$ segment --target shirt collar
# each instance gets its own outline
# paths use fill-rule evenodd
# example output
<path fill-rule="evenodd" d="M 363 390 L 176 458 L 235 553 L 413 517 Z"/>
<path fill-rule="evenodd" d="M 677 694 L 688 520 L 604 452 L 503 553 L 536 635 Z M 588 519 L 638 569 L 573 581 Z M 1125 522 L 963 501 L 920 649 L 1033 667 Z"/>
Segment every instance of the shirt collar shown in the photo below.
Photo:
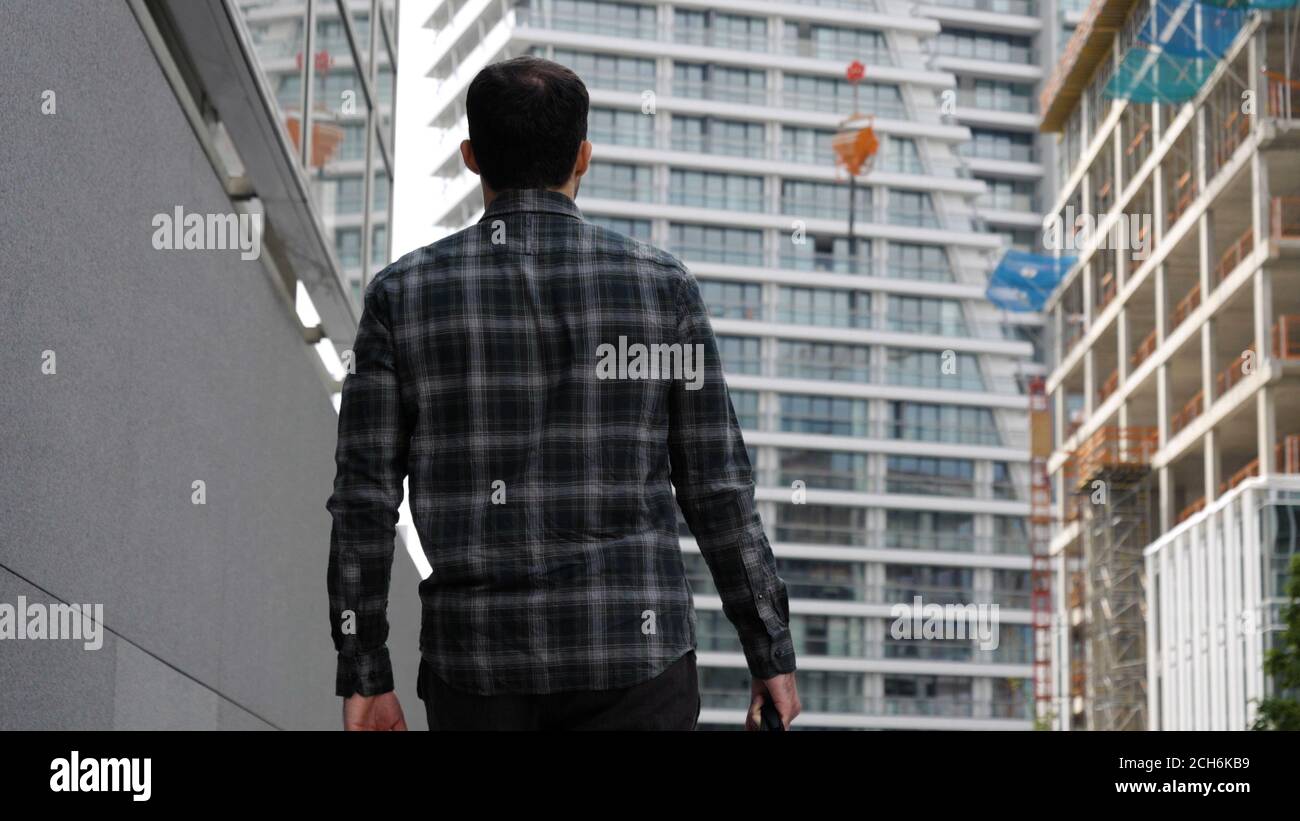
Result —
<path fill-rule="evenodd" d="M 568 216 L 581 220 L 583 216 L 576 203 L 565 194 L 545 189 L 516 189 L 499 192 L 492 202 L 485 210 L 480 222 L 505 214 L 519 212 L 542 212 Z"/>

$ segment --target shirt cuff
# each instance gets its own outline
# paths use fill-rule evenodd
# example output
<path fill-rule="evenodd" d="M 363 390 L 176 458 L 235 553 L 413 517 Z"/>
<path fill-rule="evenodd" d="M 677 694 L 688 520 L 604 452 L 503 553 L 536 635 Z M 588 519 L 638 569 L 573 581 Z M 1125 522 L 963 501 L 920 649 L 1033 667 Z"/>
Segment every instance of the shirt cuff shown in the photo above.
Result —
<path fill-rule="evenodd" d="M 753 677 L 765 680 L 779 675 L 794 672 L 796 667 L 793 639 L 788 625 L 789 617 L 788 595 L 784 583 L 779 580 L 773 585 L 755 596 L 755 605 L 767 633 L 750 636 L 743 643 L 747 664 Z"/>
<path fill-rule="evenodd" d="M 339 653 L 336 677 L 336 695 L 345 698 L 357 694 L 365 696 L 376 696 L 392 691 L 394 687 L 390 657 L 387 647 L 383 646 L 375 650 L 348 656 Z"/>
<path fill-rule="evenodd" d="M 796 672 L 796 663 L 791 632 L 787 631 L 774 638 L 763 637 L 745 642 L 743 646 L 746 660 L 751 676 L 761 680 L 769 679 L 779 675 Z"/>

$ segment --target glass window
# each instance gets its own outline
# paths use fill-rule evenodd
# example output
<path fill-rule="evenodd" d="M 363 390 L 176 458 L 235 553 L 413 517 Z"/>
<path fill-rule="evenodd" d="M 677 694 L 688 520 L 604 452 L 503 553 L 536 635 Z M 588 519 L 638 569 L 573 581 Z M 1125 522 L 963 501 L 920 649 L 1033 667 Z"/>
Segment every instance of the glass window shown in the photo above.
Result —
<path fill-rule="evenodd" d="M 740 175 L 698 170 L 670 169 L 669 202 L 673 204 L 734 211 L 764 211 L 763 180 L 761 176 Z"/>
<path fill-rule="evenodd" d="M 761 265 L 763 261 L 763 249 L 762 232 L 757 230 L 679 223 L 671 223 L 669 229 L 671 250 L 686 259 L 744 265 Z"/>
<path fill-rule="evenodd" d="M 831 143 L 836 133 L 831 130 L 782 125 L 782 160 L 822 165 L 832 164 L 836 159 Z"/>
<path fill-rule="evenodd" d="M 718 335 L 716 339 L 724 370 L 728 373 L 760 374 L 762 370 L 761 339 L 757 337 L 750 337 Z"/>
<path fill-rule="evenodd" d="M 995 424 L 991 409 L 986 408 L 901 401 L 895 401 L 891 403 L 892 429 L 892 438 L 908 440 L 948 442 L 996 446 L 1001 444 L 1001 438 Z"/>
<path fill-rule="evenodd" d="M 851 546 L 861 546 L 867 544 L 866 529 L 867 512 L 865 508 L 812 504 L 782 504 L 777 505 L 777 516 L 774 530 L 777 541 L 800 543 Z"/>
<path fill-rule="evenodd" d="M 759 319 L 761 314 L 762 296 L 761 285 L 754 283 L 720 280 L 698 279 L 698 283 L 702 298 L 713 318 Z"/>
<path fill-rule="evenodd" d="M 831 219 L 846 219 L 848 214 L 849 190 L 847 183 L 842 183 L 786 179 L 782 181 L 781 196 L 781 213 L 801 217 L 811 217 Z M 870 222 L 872 213 L 872 188 L 860 186 L 855 189 L 856 214 L 858 222 Z"/>
<path fill-rule="evenodd" d="M 973 551 L 974 527 L 974 514 L 921 510 L 905 510 L 887 509 L 886 514 L 886 547 L 906 549 Z"/>
<path fill-rule="evenodd" d="M 870 308 L 871 304 L 871 292 L 837 289 L 781 286 L 778 291 L 777 321 L 807 325 L 862 328 L 871 326 Z"/>
<path fill-rule="evenodd" d="M 776 484 L 785 487 L 791 487 L 795 481 L 803 481 L 806 487 L 851 491 L 866 491 L 867 456 L 861 453 L 800 449 L 782 449 L 777 451 L 779 469 Z"/>
<path fill-rule="evenodd" d="M 556 48 L 552 59 L 570 68 L 582 78 L 587 85 L 600 88 L 638 92 L 655 89 L 655 63 L 653 59 L 630 57 L 608 54 L 599 54 Z"/>
<path fill-rule="evenodd" d="M 653 145 L 653 117 L 636 110 L 614 109 L 596 107 L 590 110 L 588 124 L 588 137 L 594 143 L 603 143 L 649 147 Z"/>
<path fill-rule="evenodd" d="M 604 216 L 594 216 L 587 218 L 591 223 L 644 242 L 650 242 L 652 237 L 652 225 L 649 220 Z"/>
<path fill-rule="evenodd" d="M 979 358 L 972 353 L 919 349 L 887 348 L 886 353 L 886 383 L 916 387 L 947 388 L 966 390 L 983 390 L 985 386 L 981 372 Z"/>
<path fill-rule="evenodd" d="M 893 493 L 956 496 L 974 496 L 974 464 L 973 460 L 903 455 L 892 455 L 887 457 L 887 471 L 886 492 Z"/>
<path fill-rule="evenodd" d="M 890 295 L 888 302 L 888 322 L 891 330 L 947 336 L 967 336 L 969 331 L 964 319 L 961 303 L 957 300 L 901 295 Z"/>
<path fill-rule="evenodd" d="M 788 378 L 849 381 L 863 383 L 870 381 L 870 350 L 868 346 L 847 344 L 783 339 L 778 342 L 776 373 L 778 377 Z"/>
<path fill-rule="evenodd" d="M 941 246 L 936 246 L 894 242 L 889 243 L 889 262 L 886 270 L 889 276 L 930 281 L 952 281 L 953 277 L 946 250 Z"/>
<path fill-rule="evenodd" d="M 780 411 L 780 430 L 801 433 L 844 436 L 859 436 L 865 433 L 868 407 L 866 400 L 839 397 L 792 394 L 784 394 L 779 397 Z"/>
<path fill-rule="evenodd" d="M 652 169 L 648 166 L 620 163 L 591 162 L 588 173 L 582 178 L 581 195 L 607 199 L 648 202 L 653 199 L 654 192 L 651 182 Z"/>
<path fill-rule="evenodd" d="M 888 216 L 891 224 L 915 227 L 938 227 L 938 222 L 929 192 L 891 189 L 889 193 Z"/>

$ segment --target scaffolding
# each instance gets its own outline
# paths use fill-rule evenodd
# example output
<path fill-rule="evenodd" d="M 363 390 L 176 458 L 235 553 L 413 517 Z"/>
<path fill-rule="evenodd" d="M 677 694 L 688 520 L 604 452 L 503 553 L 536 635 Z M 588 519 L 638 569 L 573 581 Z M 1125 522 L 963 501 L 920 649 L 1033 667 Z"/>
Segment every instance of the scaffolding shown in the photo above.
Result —
<path fill-rule="evenodd" d="M 1246 9 L 1193 3 L 1189 0 L 1153 0 L 1145 17 L 1133 34 L 1133 42 L 1104 90 L 1105 96 L 1143 103 L 1181 103 L 1193 99 L 1214 71 L 1246 20 Z"/>
<path fill-rule="evenodd" d="M 1046 398 L 1045 383 L 1041 377 L 1034 377 L 1029 384 L 1029 401 L 1031 436 L 1030 461 L 1030 497 L 1031 505 L 1029 527 L 1031 563 L 1030 578 L 1034 692 L 1036 719 L 1039 727 L 1050 727 L 1054 720 L 1054 693 L 1052 673 L 1052 574 L 1050 547 L 1053 526 L 1052 491 L 1047 462 L 1051 449 L 1051 422 Z"/>
<path fill-rule="evenodd" d="M 1097 730 L 1142 730 L 1147 728 L 1146 588 L 1144 550 L 1152 539 L 1154 518 L 1153 474 L 1149 465 L 1158 440 L 1157 430 L 1149 427 L 1103 427 L 1087 439 L 1074 455 L 1077 468 L 1075 489 L 1079 496 L 1084 565 L 1084 594 L 1088 623 L 1084 668 L 1088 727 Z"/>

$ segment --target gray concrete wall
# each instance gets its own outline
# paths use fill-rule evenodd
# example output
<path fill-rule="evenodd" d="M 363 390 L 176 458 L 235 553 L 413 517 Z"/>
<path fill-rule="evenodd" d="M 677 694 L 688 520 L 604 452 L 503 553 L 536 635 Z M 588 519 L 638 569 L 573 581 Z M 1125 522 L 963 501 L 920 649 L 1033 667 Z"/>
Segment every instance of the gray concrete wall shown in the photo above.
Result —
<path fill-rule="evenodd" d="M 66 641 L 0 641 L 0 728 L 337 728 L 339 723 L 325 589 L 336 416 L 291 312 L 258 261 L 241 261 L 237 251 L 160 251 L 152 248 L 152 217 L 181 205 L 187 212 L 227 213 L 233 210 L 127 4 L 98 0 L 5 2 L 0 56 L 0 456 L 0 602 L 63 600 L 102 604 L 110 636 L 99 651 Z M 402 698 L 413 727 L 424 725 L 414 694 L 418 611 L 416 572 L 399 548 L 395 561 L 392 647 Z M 206 506 L 191 503 L 192 482 L 206 482 Z M 42 374 L 42 351 L 56 352 L 57 374 Z M 56 113 L 42 114 L 42 93 L 55 91 Z"/>

